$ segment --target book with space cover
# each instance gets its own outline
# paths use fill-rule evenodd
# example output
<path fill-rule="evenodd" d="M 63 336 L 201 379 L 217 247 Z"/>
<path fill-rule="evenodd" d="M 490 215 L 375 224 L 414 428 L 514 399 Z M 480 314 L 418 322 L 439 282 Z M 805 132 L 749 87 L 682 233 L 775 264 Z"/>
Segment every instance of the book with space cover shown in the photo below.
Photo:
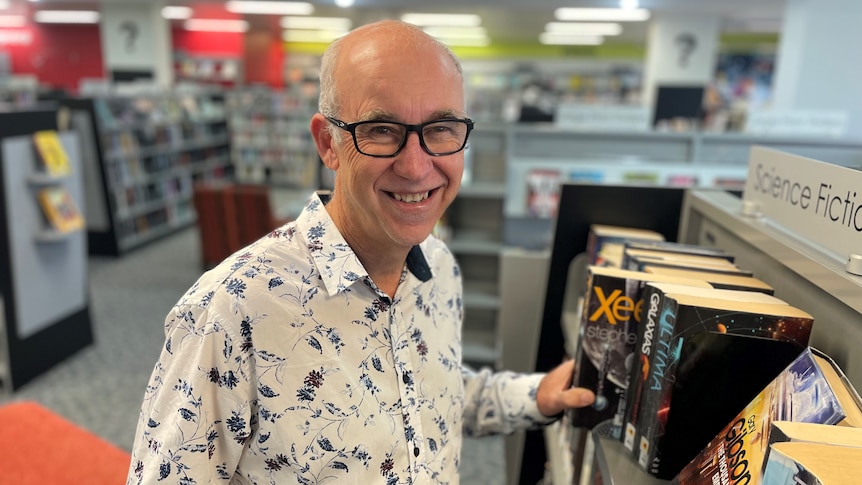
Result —
<path fill-rule="evenodd" d="M 765 485 L 858 485 L 862 479 L 862 448 L 824 443 L 800 442 L 784 442 L 774 444 L 767 459 L 761 483 Z"/>
<path fill-rule="evenodd" d="M 626 405 L 623 415 L 623 446 L 632 453 L 633 458 L 637 459 L 639 451 L 637 440 L 641 407 L 641 402 L 647 386 L 657 385 L 657 382 L 650 383 L 650 375 L 656 380 L 659 371 L 663 373 L 667 366 L 667 350 L 664 346 L 656 351 L 656 343 L 662 340 L 671 338 L 673 330 L 672 325 L 660 320 L 661 314 L 662 293 L 685 294 L 694 297 L 721 299 L 740 302 L 744 301 L 767 304 L 786 304 L 783 300 L 762 292 L 742 291 L 721 289 L 697 290 L 690 285 L 684 288 L 659 282 L 651 282 L 643 291 L 644 306 L 635 346 L 635 350 L 629 377 L 630 386 L 626 398 Z M 658 352 L 662 354 L 653 373 L 654 356 Z M 723 327 L 715 326 L 715 330 L 721 331 Z"/>
<path fill-rule="evenodd" d="M 643 306 L 642 291 L 647 282 L 661 282 L 695 286 L 710 289 L 709 284 L 702 280 L 650 274 L 623 270 L 611 267 L 587 266 L 587 287 L 582 306 L 579 331 L 574 358 L 576 366 L 572 387 L 584 387 L 596 391 L 596 402 L 590 407 L 569 410 L 568 416 L 573 426 L 591 429 L 600 422 L 612 419 L 615 433 L 619 437 L 625 405 L 625 398 L 639 325 Z"/>
<path fill-rule="evenodd" d="M 718 269 L 733 270 L 737 268 L 735 264 L 720 256 L 714 255 L 707 255 L 689 254 L 666 251 L 658 249 L 641 249 L 624 246 L 621 268 L 638 271 L 642 269 L 643 263 L 638 262 L 638 258 L 646 257 L 653 261 L 657 260 L 669 262 L 669 264 L 693 266 L 704 266 Z"/>
<path fill-rule="evenodd" d="M 67 155 L 56 130 L 43 130 L 33 133 L 32 137 L 38 160 L 47 174 L 53 177 L 59 177 L 67 175 L 71 172 L 71 165 Z"/>
<path fill-rule="evenodd" d="M 731 254 L 720 248 L 711 247 L 693 244 L 689 244 L 669 241 L 646 241 L 638 240 L 625 243 L 626 248 L 635 249 L 644 249 L 659 250 L 667 252 L 692 255 L 711 256 L 715 256 L 723 258 L 730 262 L 735 262 L 735 257 Z"/>
<path fill-rule="evenodd" d="M 55 230 L 59 232 L 68 232 L 83 229 L 85 224 L 84 219 L 77 205 L 68 190 L 61 186 L 52 186 L 41 189 L 38 193 L 38 198 L 43 211 L 48 221 Z"/>
<path fill-rule="evenodd" d="M 710 485 L 717 483 L 732 485 L 766 485 L 764 470 L 768 456 L 772 456 L 776 445 L 783 442 L 826 442 L 834 445 L 862 447 L 862 401 L 838 365 L 828 356 L 809 346 L 785 368 L 781 371 L 744 407 L 686 464 L 671 482 L 676 485 Z"/>
<path fill-rule="evenodd" d="M 666 240 L 660 232 L 648 229 L 599 224 L 591 224 L 589 229 L 586 247 L 589 265 L 620 267 L 623 248 L 626 241 L 652 241 L 657 242 Z"/>
<path fill-rule="evenodd" d="M 663 479 L 672 478 L 715 434 L 730 417 L 756 394 L 774 375 L 807 346 L 813 324 L 813 317 L 805 311 L 784 303 L 767 303 L 751 301 L 752 294 L 767 299 L 775 297 L 758 292 L 727 290 L 711 290 L 737 293 L 741 297 L 737 301 L 683 293 L 672 289 L 666 291 L 652 284 L 644 297 L 655 298 L 650 291 L 658 296 L 654 350 L 650 356 L 648 375 L 641 394 L 638 414 L 635 420 L 638 464 L 650 474 Z M 716 407 L 709 413 L 712 424 L 704 426 L 705 420 L 698 419 L 711 405 Z M 720 355 L 715 355 L 715 348 L 723 349 Z M 727 335 L 742 336 L 746 339 L 727 337 Z M 736 367 L 738 372 L 729 372 Z"/>
<path fill-rule="evenodd" d="M 630 255 L 627 259 L 626 269 L 641 271 L 646 271 L 646 267 L 664 267 L 673 269 L 690 270 L 694 270 L 706 272 L 742 276 L 753 276 L 753 271 L 738 267 L 734 264 L 721 259 L 704 261 L 660 257 L 652 255 Z"/>

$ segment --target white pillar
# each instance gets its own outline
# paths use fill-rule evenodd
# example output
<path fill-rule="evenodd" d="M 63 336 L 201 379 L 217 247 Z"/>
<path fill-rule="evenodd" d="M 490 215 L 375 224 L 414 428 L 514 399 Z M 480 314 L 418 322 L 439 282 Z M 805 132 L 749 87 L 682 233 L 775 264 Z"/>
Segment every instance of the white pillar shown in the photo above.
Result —
<path fill-rule="evenodd" d="M 161 16 L 162 0 L 144 3 L 101 3 L 101 11 L 100 30 L 103 59 L 108 76 L 114 71 L 151 71 L 154 82 L 161 86 L 170 86 L 173 81 L 173 74 L 170 30 L 168 21 Z"/>
<path fill-rule="evenodd" d="M 642 99 L 645 106 L 653 107 L 657 88 L 662 85 L 707 85 L 712 79 L 714 72 L 717 55 L 720 30 L 720 17 L 700 14 L 658 12 L 653 14 L 648 30 L 647 47 Z"/>
<path fill-rule="evenodd" d="M 832 110 L 845 111 L 848 115 L 847 136 L 855 137 L 862 136 L 862 89 L 859 84 L 862 77 L 862 65 L 855 54 L 862 45 L 862 3 L 858 0 L 787 0 L 776 60 L 776 68 L 773 81 L 773 106 L 775 110 Z"/>

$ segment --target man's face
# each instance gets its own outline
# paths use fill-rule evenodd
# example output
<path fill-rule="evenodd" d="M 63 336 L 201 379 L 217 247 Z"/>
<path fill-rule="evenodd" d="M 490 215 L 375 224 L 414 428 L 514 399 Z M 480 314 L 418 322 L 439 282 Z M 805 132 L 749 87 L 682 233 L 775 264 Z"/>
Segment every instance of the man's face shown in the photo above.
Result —
<path fill-rule="evenodd" d="M 379 248 L 409 247 L 419 243 L 427 237 L 459 190 L 464 160 L 463 151 L 447 156 L 432 156 L 424 151 L 415 132 L 409 133 L 405 147 L 393 158 L 375 158 L 360 154 L 356 149 L 349 133 L 342 131 L 342 142 L 333 145 L 338 161 L 335 193 L 340 202 L 342 232 L 351 244 L 359 240 Z M 337 69 L 342 106 L 340 118 L 347 123 L 371 119 L 416 124 L 443 118 L 464 118 L 463 84 L 454 64 L 444 52 L 426 47 L 407 49 L 392 40 L 385 43 L 376 42 L 356 43 L 342 53 L 342 60 Z"/>

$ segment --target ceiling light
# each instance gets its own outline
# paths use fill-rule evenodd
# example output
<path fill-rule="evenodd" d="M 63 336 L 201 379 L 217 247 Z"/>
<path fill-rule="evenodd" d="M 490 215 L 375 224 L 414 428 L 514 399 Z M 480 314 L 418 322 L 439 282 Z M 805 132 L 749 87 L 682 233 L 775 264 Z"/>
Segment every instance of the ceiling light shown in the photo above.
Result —
<path fill-rule="evenodd" d="M 346 8 L 350 7 L 354 4 L 354 0 L 335 0 L 336 7 L 337 6 L 342 8 Z"/>
<path fill-rule="evenodd" d="M 229 32 L 241 33 L 248 30 L 248 22 L 244 20 L 228 19 L 189 19 L 184 22 L 184 29 L 192 31 Z"/>
<path fill-rule="evenodd" d="M 313 13 L 314 7 L 311 3 L 301 2 L 252 1 L 231 0 L 225 4 L 225 8 L 232 13 L 251 14 L 294 15 L 309 15 Z"/>
<path fill-rule="evenodd" d="M 5 28 L 22 27 L 26 25 L 26 18 L 22 15 L 0 15 L 0 27 Z"/>
<path fill-rule="evenodd" d="M 180 6 L 164 6 L 161 11 L 161 16 L 166 19 L 189 19 L 192 15 L 192 10 L 190 7 Z"/>
<path fill-rule="evenodd" d="M 620 1 L 619 5 L 621 9 L 637 9 L 639 6 L 639 0 L 620 0 Z"/>
<path fill-rule="evenodd" d="M 329 43 L 346 34 L 346 31 L 340 30 L 285 30 L 282 34 L 282 39 L 287 42 L 301 42 L 324 43 Z"/>
<path fill-rule="evenodd" d="M 457 38 L 437 38 L 437 40 L 446 45 L 450 47 L 485 47 L 490 44 L 490 40 L 487 38 L 479 39 Z"/>
<path fill-rule="evenodd" d="M 412 13 L 406 13 L 401 16 L 401 20 L 408 23 L 421 26 L 479 26 L 481 23 L 481 16 L 473 14 L 434 14 Z"/>
<path fill-rule="evenodd" d="M 72 24 L 81 23 L 87 24 L 92 23 L 98 23 L 100 17 L 99 12 L 94 11 L 74 10 L 41 10 L 34 13 L 34 21 L 41 23 L 68 23 Z"/>
<path fill-rule="evenodd" d="M 9 0 L 0 0 L 0 9 L 6 9 L 10 7 L 10 3 Z"/>
<path fill-rule="evenodd" d="M 422 28 L 426 33 L 434 37 L 441 38 L 448 38 L 453 39 L 457 38 L 468 39 L 479 39 L 488 37 L 485 29 L 481 26 L 475 27 L 462 27 L 440 26 L 428 27 Z"/>
<path fill-rule="evenodd" d="M 583 34 L 600 35 L 611 35 L 609 36 L 619 35 L 622 31 L 622 27 L 619 23 L 599 22 L 550 22 L 545 25 L 545 32 L 585 35 Z"/>
<path fill-rule="evenodd" d="M 280 23 L 281 27 L 287 29 L 312 29 L 337 30 L 348 31 L 352 26 L 352 19 L 341 17 L 334 17 L 286 16 L 281 18 Z"/>
<path fill-rule="evenodd" d="M 546 45 L 598 45 L 602 44 L 604 40 L 602 36 L 594 35 L 577 35 L 559 34 L 547 32 L 544 32 L 539 35 L 539 42 Z"/>
<path fill-rule="evenodd" d="M 555 10 L 555 19 L 563 21 L 644 21 L 649 19 L 650 14 L 648 10 L 642 9 L 625 9 L 603 8 L 559 8 Z"/>

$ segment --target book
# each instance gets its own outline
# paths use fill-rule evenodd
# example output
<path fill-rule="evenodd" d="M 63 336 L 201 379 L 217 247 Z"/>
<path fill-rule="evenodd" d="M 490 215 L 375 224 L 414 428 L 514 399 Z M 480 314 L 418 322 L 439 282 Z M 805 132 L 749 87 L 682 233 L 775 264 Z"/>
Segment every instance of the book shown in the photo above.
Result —
<path fill-rule="evenodd" d="M 857 485 L 862 477 L 862 448 L 824 443 L 797 442 L 793 441 L 773 444 L 766 462 L 761 483 L 765 485 Z"/>
<path fill-rule="evenodd" d="M 32 138 L 38 159 L 47 174 L 54 177 L 61 177 L 71 173 L 71 165 L 67 154 L 62 144 L 58 134 L 55 130 L 43 130 L 33 133 Z"/>
<path fill-rule="evenodd" d="M 700 265 L 706 265 L 719 268 L 736 268 L 735 264 L 720 256 L 689 254 L 665 251 L 658 249 L 641 249 L 625 247 L 623 253 L 622 268 L 632 270 L 640 270 L 639 266 L 632 260 L 637 257 L 649 257 L 677 264 Z"/>
<path fill-rule="evenodd" d="M 730 262 L 735 262 L 735 256 L 720 248 L 711 247 L 694 244 L 689 244 L 670 241 L 651 241 L 639 240 L 637 241 L 631 241 L 626 244 L 626 248 L 637 249 L 649 249 L 684 254 L 707 256 L 718 256 Z"/>
<path fill-rule="evenodd" d="M 849 446 L 862 444 L 858 435 L 862 422 L 862 401 L 838 365 L 825 354 L 812 347 L 808 347 L 783 369 L 722 427 L 718 433 L 686 464 L 672 480 L 674 485 L 711 485 L 716 482 L 734 485 L 765 485 L 764 476 L 767 455 L 771 456 L 777 444 L 789 441 L 805 442 L 824 441 Z M 857 430 L 855 435 L 840 428 Z"/>
<path fill-rule="evenodd" d="M 615 435 L 619 436 L 625 404 L 625 396 L 644 302 L 641 297 L 643 289 L 647 282 L 660 282 L 709 288 L 709 284 L 702 280 L 681 278 L 627 271 L 611 267 L 587 266 L 587 288 L 582 305 L 579 330 L 574 358 L 576 367 L 572 385 L 576 387 L 585 387 L 596 391 L 596 401 L 591 407 L 569 410 L 569 418 L 573 426 L 591 429 L 598 423 L 611 419 L 616 427 Z"/>
<path fill-rule="evenodd" d="M 665 237 L 661 233 L 649 229 L 599 224 L 590 224 L 586 247 L 588 258 L 588 264 L 603 266 L 620 266 L 620 261 L 609 261 L 602 256 L 603 253 L 621 256 L 626 241 L 664 241 Z"/>
<path fill-rule="evenodd" d="M 628 257 L 627 264 L 627 269 L 638 271 L 645 271 L 648 266 L 673 268 L 687 270 L 696 270 L 704 272 L 733 275 L 748 276 L 753 276 L 753 272 L 739 267 L 733 264 L 728 264 L 724 260 L 712 261 L 700 261 L 674 258 L 665 258 L 648 255 L 634 255 Z"/>
<path fill-rule="evenodd" d="M 639 327 L 629 379 L 630 385 L 626 399 L 626 406 L 623 417 L 623 446 L 631 452 L 634 459 L 638 458 L 639 449 L 636 445 L 638 432 L 641 409 L 641 402 L 652 370 L 655 347 L 658 337 L 671 338 L 673 329 L 667 323 L 659 321 L 661 308 L 661 293 L 684 293 L 692 297 L 719 299 L 742 302 L 760 303 L 770 305 L 787 303 L 767 293 L 717 289 L 697 290 L 691 285 L 684 287 L 657 282 L 650 282 L 643 290 L 642 298 L 649 303 L 644 305 L 641 321 L 645 322 Z M 715 330 L 725 330 L 724 326 L 715 326 Z M 662 370 L 666 364 L 662 363 Z"/>
<path fill-rule="evenodd" d="M 55 230 L 61 232 L 68 232 L 83 229 L 85 224 L 84 218 L 70 193 L 63 186 L 51 186 L 39 190 L 38 194 L 38 198 L 43 211 L 48 221 Z"/>
<path fill-rule="evenodd" d="M 747 276 L 743 274 L 738 274 L 718 273 L 710 271 L 704 271 L 698 268 L 686 268 L 663 266 L 649 265 L 644 267 L 643 271 L 648 273 L 690 278 L 703 279 L 708 282 L 715 288 L 753 291 L 762 292 L 768 294 L 774 294 L 774 288 L 764 281 L 752 276 Z"/>
<path fill-rule="evenodd" d="M 775 298 L 759 292 L 715 289 L 711 291 L 737 293 L 739 300 L 723 299 L 682 293 L 673 288 L 664 290 L 658 285 L 651 285 L 647 297 L 657 299 L 654 351 L 649 357 L 648 376 L 640 397 L 641 402 L 635 422 L 638 464 L 650 474 L 663 479 L 671 478 L 708 442 L 733 413 L 747 402 L 768 382 L 764 370 L 777 364 L 773 376 L 797 353 L 807 346 L 813 324 L 813 317 L 805 311 L 784 303 L 767 303 L 751 300 L 755 295 L 763 299 Z M 723 355 L 714 357 L 722 360 L 717 372 L 704 367 L 703 355 L 711 355 L 710 347 L 726 348 Z M 710 414 L 710 419 L 718 419 L 710 426 L 703 426 L 698 419 L 694 430 L 684 425 L 701 414 L 704 408 L 716 405 L 716 401 L 721 401 Z M 726 341 L 752 348 L 744 353 L 726 346 Z M 728 373 L 729 367 L 740 365 L 738 374 Z M 721 337 L 728 334 L 742 336 L 750 340 Z M 774 346 L 771 341 L 789 342 L 789 346 Z M 732 352 L 737 356 L 733 362 L 724 362 Z M 726 379 L 728 374 L 733 378 L 723 386 L 716 385 Z M 788 359 L 781 362 L 780 355 Z"/>

